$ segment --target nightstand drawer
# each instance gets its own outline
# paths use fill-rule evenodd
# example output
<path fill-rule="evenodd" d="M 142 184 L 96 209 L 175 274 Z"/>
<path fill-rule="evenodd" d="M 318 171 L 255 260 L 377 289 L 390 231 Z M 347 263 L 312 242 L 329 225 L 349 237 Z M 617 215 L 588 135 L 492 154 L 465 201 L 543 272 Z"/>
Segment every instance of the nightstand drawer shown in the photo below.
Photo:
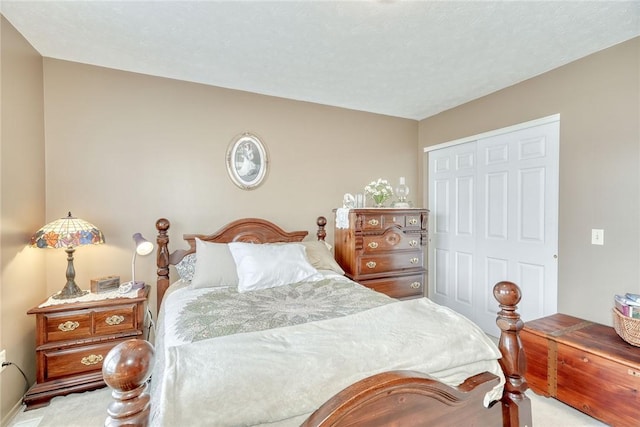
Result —
<path fill-rule="evenodd" d="M 135 330 L 137 327 L 136 311 L 137 305 L 134 304 L 112 307 L 106 309 L 102 309 L 94 311 L 95 331 L 95 335 L 102 335 L 120 332 L 128 330 Z"/>
<path fill-rule="evenodd" d="M 70 376 L 101 370 L 103 361 L 110 349 L 124 340 L 114 340 L 99 344 L 61 349 L 43 350 L 38 352 L 38 357 L 41 357 L 44 368 L 43 373 L 43 377 L 39 381 L 47 381 Z"/>
<path fill-rule="evenodd" d="M 366 255 L 359 258 L 358 263 L 358 274 L 365 275 L 383 273 L 393 271 L 400 271 L 408 269 L 421 269 L 423 265 L 423 255 L 421 251 L 402 251 L 404 252 L 393 253 L 376 256 L 374 255 L 370 256 Z"/>
<path fill-rule="evenodd" d="M 92 336 L 91 325 L 91 313 L 85 312 L 50 313 L 44 315 L 45 327 L 45 333 L 40 344 L 56 341 L 73 340 Z"/>

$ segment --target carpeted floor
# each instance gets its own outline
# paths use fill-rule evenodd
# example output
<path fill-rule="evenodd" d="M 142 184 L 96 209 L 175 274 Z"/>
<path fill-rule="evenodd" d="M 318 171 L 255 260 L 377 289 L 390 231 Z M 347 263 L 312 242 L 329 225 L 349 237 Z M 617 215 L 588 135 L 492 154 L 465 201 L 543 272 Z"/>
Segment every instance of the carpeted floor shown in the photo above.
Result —
<path fill-rule="evenodd" d="M 109 389 L 104 388 L 99 390 L 54 398 L 48 407 L 18 413 L 8 427 L 94 427 L 102 426 L 106 417 L 106 408 L 111 398 Z M 605 425 L 590 417 L 561 403 L 554 399 L 550 399 L 538 396 L 529 391 L 527 393 L 532 400 L 533 425 L 537 427 L 596 427 Z"/>

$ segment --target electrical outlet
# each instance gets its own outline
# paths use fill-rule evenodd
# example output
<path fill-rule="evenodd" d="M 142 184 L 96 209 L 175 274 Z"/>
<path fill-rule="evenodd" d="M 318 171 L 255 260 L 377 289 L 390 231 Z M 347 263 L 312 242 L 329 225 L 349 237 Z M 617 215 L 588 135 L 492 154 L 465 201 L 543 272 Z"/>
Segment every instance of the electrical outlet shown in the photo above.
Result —
<path fill-rule="evenodd" d="M 1 352 L 0 350 L 0 371 L 4 370 L 5 366 L 2 366 L 2 364 L 6 362 L 6 350 L 2 350 Z"/>
<path fill-rule="evenodd" d="M 592 242 L 591 240 L 592 245 L 604 245 L 604 230 L 602 229 L 592 229 Z"/>

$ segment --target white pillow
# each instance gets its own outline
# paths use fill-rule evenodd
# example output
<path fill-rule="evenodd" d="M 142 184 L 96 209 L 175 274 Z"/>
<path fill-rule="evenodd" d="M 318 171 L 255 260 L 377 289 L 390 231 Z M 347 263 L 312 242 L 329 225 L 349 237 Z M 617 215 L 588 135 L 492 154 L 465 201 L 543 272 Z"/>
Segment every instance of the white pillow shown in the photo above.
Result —
<path fill-rule="evenodd" d="M 196 237 L 196 258 L 195 271 L 191 283 L 191 287 L 195 289 L 199 288 L 214 287 L 225 287 L 230 286 L 234 287 L 238 285 L 238 276 L 236 270 L 236 264 L 227 244 L 220 243 L 204 242 Z"/>
<path fill-rule="evenodd" d="M 239 292 L 270 288 L 305 281 L 316 281 L 322 279 L 322 275 L 309 264 L 305 255 L 305 247 L 300 244 L 255 244 L 239 242 L 235 242 L 227 244 L 235 261 L 239 280 L 238 287 Z"/>

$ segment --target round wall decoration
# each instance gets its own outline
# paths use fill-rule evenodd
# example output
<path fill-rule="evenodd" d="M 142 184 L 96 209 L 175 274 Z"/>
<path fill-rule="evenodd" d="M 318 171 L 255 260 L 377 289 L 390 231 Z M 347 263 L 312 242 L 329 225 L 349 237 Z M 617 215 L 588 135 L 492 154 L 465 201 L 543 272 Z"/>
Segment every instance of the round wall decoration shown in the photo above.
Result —
<path fill-rule="evenodd" d="M 226 159 L 228 173 L 233 182 L 239 187 L 246 190 L 250 190 L 259 186 L 265 180 L 268 170 L 268 157 L 266 149 L 262 141 L 255 135 L 251 133 L 243 133 L 233 138 L 227 150 Z"/>

